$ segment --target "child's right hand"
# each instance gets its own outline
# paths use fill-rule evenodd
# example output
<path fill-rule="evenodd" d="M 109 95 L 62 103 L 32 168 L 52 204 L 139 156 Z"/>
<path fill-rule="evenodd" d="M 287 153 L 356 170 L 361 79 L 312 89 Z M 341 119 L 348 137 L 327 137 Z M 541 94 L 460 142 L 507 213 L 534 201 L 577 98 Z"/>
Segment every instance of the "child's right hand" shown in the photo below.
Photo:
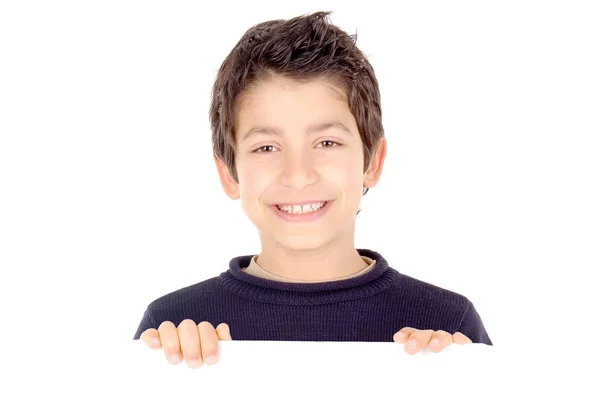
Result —
<path fill-rule="evenodd" d="M 177 364 L 181 362 L 182 358 L 182 353 L 186 363 L 190 368 L 198 368 L 205 362 L 210 365 L 218 363 L 218 340 L 232 340 L 229 327 L 225 322 L 218 325 L 216 331 L 211 323 L 204 321 L 196 325 L 194 321 L 190 319 L 186 319 L 181 322 L 177 328 L 171 321 L 165 321 L 161 323 L 158 330 L 151 328 L 144 331 L 140 337 L 149 347 L 156 349 L 163 347 L 167 360 L 173 364 Z"/>

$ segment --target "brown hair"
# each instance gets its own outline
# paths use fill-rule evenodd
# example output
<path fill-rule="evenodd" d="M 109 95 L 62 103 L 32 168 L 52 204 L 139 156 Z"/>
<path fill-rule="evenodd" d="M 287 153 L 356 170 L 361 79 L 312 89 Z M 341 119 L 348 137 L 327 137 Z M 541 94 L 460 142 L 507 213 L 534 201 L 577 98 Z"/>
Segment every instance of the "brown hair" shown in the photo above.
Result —
<path fill-rule="evenodd" d="M 364 171 L 366 171 L 380 138 L 384 136 L 378 83 L 373 69 L 366 57 L 356 46 L 356 34 L 350 35 L 331 23 L 328 16 L 331 12 L 321 11 L 285 20 L 273 20 L 260 23 L 252 27 L 245 33 L 222 63 L 212 89 L 209 116 L 212 131 L 213 155 L 222 160 L 228 167 L 233 179 L 239 184 L 235 161 L 235 109 L 236 99 L 253 85 L 273 74 L 279 75 L 302 82 L 317 78 L 324 77 L 336 83 L 346 94 L 349 107 L 356 120 L 364 148 Z"/>

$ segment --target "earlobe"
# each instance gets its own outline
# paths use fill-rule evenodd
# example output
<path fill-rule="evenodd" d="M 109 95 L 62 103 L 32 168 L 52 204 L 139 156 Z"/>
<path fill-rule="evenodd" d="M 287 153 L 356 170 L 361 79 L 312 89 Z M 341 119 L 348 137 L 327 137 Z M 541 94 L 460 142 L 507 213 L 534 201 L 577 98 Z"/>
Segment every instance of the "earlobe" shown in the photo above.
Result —
<path fill-rule="evenodd" d="M 219 176 L 219 178 L 225 192 L 231 199 L 235 200 L 240 198 L 239 188 L 239 184 L 235 182 L 231 175 L 227 166 L 224 161 L 223 161 L 217 157 L 214 157 L 215 162 Z"/>
<path fill-rule="evenodd" d="M 381 137 L 376 150 L 373 155 L 368 169 L 364 176 L 363 185 L 369 188 L 371 188 L 377 184 L 381 176 L 383 168 L 384 162 L 387 152 L 387 143 L 385 137 Z"/>

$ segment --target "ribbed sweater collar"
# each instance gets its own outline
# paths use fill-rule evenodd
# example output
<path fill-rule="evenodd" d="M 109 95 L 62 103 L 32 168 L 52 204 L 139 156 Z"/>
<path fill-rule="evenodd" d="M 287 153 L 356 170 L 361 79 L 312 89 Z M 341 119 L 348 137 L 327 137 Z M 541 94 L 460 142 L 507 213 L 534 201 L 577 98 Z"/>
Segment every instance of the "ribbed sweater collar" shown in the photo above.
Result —
<path fill-rule="evenodd" d="M 248 266 L 253 255 L 245 255 L 232 258 L 229 264 L 229 270 L 220 274 L 219 278 L 224 287 L 236 295 L 250 300 L 268 303 L 302 306 L 332 303 L 363 298 L 377 294 L 389 287 L 397 273 L 395 269 L 389 267 L 387 262 L 383 256 L 375 251 L 367 249 L 356 249 L 359 254 L 376 260 L 375 267 L 368 273 L 352 278 L 336 281 L 312 283 L 293 283 L 277 281 L 257 277 L 245 273 L 240 269 Z"/>

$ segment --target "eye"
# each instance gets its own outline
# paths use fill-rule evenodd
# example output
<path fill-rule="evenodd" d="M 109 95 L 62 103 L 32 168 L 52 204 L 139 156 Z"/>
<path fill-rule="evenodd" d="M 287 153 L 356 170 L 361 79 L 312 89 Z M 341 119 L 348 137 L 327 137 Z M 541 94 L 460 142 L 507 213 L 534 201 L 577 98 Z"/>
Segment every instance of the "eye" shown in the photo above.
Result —
<path fill-rule="evenodd" d="M 325 140 L 320 142 L 321 143 L 325 143 L 327 142 L 335 144 L 338 146 L 341 146 L 341 144 L 337 142 L 330 140 Z M 329 145 L 331 146 L 327 146 L 330 147 L 335 147 L 333 146 Z"/>
<path fill-rule="evenodd" d="M 272 145 L 265 145 L 251 151 L 251 153 L 264 153 L 273 152 L 271 151 L 266 151 L 262 149 L 266 148 L 274 148 L 274 146 Z M 337 146 L 341 146 L 343 145 L 335 141 L 329 140 L 324 140 L 320 142 L 319 143 L 319 144 L 324 143 L 329 143 L 334 144 Z M 329 145 L 325 147 L 332 148 L 336 146 L 330 145 Z"/>
<path fill-rule="evenodd" d="M 266 146 L 262 146 L 250 152 L 255 153 L 259 153 L 270 152 L 272 151 L 262 151 L 263 148 L 269 148 L 269 147 L 273 148 L 275 146 L 269 145 L 264 145 Z"/>

